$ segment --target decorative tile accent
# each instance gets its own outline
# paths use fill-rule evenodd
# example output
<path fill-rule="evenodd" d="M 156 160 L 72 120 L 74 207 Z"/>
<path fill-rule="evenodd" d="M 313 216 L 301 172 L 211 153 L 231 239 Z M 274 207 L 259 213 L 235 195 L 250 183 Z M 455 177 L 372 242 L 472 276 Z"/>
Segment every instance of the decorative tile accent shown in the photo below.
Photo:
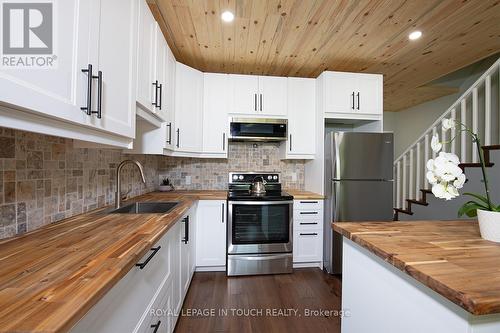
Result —
<path fill-rule="evenodd" d="M 116 169 L 119 163 L 126 159 L 135 159 L 141 162 L 144 167 L 147 184 L 143 186 L 137 168 L 127 165 L 122 172 L 122 191 L 130 196 L 134 196 L 153 191 L 164 176 L 170 178 L 178 189 L 227 189 L 228 173 L 232 171 L 266 171 L 281 172 L 284 187 L 300 190 L 304 188 L 304 160 L 284 161 L 279 159 L 279 145 L 272 143 L 259 144 L 233 143 L 229 144 L 229 156 L 228 160 L 218 159 L 178 158 L 149 155 L 125 155 L 122 150 L 110 149 L 75 148 L 73 140 L 4 128 L 0 127 L 0 239 L 31 231 L 50 223 L 114 203 Z M 187 176 L 191 176 L 191 185 L 186 182 Z"/>

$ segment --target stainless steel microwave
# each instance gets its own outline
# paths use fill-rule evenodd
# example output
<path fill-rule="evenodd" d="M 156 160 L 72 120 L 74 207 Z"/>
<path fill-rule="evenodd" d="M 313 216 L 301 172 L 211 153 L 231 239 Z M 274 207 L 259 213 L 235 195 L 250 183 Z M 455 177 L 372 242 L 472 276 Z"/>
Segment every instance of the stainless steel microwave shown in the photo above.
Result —
<path fill-rule="evenodd" d="M 287 119 L 255 118 L 231 118 L 230 123 L 230 132 L 229 139 L 232 141 L 283 141 L 287 140 Z"/>

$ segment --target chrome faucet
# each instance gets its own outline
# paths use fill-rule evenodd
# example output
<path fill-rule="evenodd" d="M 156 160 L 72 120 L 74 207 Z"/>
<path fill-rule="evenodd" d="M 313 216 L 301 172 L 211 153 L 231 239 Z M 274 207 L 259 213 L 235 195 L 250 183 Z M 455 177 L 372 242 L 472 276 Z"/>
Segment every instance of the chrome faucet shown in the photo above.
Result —
<path fill-rule="evenodd" d="M 115 208 L 117 209 L 121 207 L 121 172 L 124 166 L 128 164 L 133 164 L 137 166 L 140 172 L 142 183 L 146 184 L 143 167 L 140 163 L 140 162 L 133 160 L 123 160 L 118 166 L 116 174 L 116 187 L 117 185 L 115 196 Z"/>

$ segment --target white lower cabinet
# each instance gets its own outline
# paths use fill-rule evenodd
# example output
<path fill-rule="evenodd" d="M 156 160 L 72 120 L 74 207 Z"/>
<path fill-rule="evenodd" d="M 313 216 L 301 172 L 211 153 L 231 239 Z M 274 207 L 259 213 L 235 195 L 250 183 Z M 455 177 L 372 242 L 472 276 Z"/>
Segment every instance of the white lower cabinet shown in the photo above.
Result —
<path fill-rule="evenodd" d="M 196 264 L 197 270 L 204 271 L 221 271 L 225 270 L 226 260 L 226 229 L 227 221 L 226 214 L 227 205 L 225 200 L 202 200 L 198 202 L 197 217 L 197 222 L 196 224 L 198 236 L 196 242 Z"/>
<path fill-rule="evenodd" d="M 195 265 L 195 224 L 196 218 L 194 206 L 185 216 L 174 224 L 171 228 L 151 249 L 138 263 L 144 265 L 134 267 L 72 328 L 70 332 L 158 332 L 172 332 L 174 327 L 193 274 Z"/>
<path fill-rule="evenodd" d="M 294 200 L 293 237 L 293 261 L 295 266 L 300 267 L 314 266 L 322 268 L 323 252 L 323 200 Z"/>

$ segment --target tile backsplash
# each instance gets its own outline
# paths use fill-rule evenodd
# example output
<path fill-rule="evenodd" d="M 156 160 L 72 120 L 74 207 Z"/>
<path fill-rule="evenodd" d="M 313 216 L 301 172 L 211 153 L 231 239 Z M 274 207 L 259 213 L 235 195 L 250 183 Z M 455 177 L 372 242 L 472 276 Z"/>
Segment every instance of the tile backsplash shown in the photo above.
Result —
<path fill-rule="evenodd" d="M 260 143 L 255 145 L 251 143 L 229 143 L 228 159 L 161 158 L 159 164 L 159 174 L 160 178 L 169 178 L 173 183 L 176 189 L 189 190 L 195 189 L 199 190 L 212 189 L 227 189 L 228 173 L 234 171 L 261 171 L 280 172 L 282 177 L 281 182 L 285 188 L 302 190 L 304 187 L 304 160 L 281 160 L 279 157 L 279 146 L 275 143 Z"/>
<path fill-rule="evenodd" d="M 229 159 L 176 158 L 150 155 L 128 155 L 117 149 L 76 148 L 73 140 L 4 128 L 0 127 L 0 239 L 24 233 L 56 221 L 114 203 L 116 168 L 123 159 L 137 159 L 143 164 L 146 175 L 147 185 L 141 183 L 137 169 L 129 164 L 123 171 L 122 190 L 132 196 L 154 191 L 162 177 L 169 177 L 177 189 L 225 189 L 227 185 L 227 176 L 229 171 L 277 171 L 282 173 L 282 182 L 286 188 L 304 189 L 304 160 L 285 161 L 279 160 L 279 149 L 277 144 L 270 143 L 254 145 L 246 143 L 230 143 L 229 148 Z"/>

